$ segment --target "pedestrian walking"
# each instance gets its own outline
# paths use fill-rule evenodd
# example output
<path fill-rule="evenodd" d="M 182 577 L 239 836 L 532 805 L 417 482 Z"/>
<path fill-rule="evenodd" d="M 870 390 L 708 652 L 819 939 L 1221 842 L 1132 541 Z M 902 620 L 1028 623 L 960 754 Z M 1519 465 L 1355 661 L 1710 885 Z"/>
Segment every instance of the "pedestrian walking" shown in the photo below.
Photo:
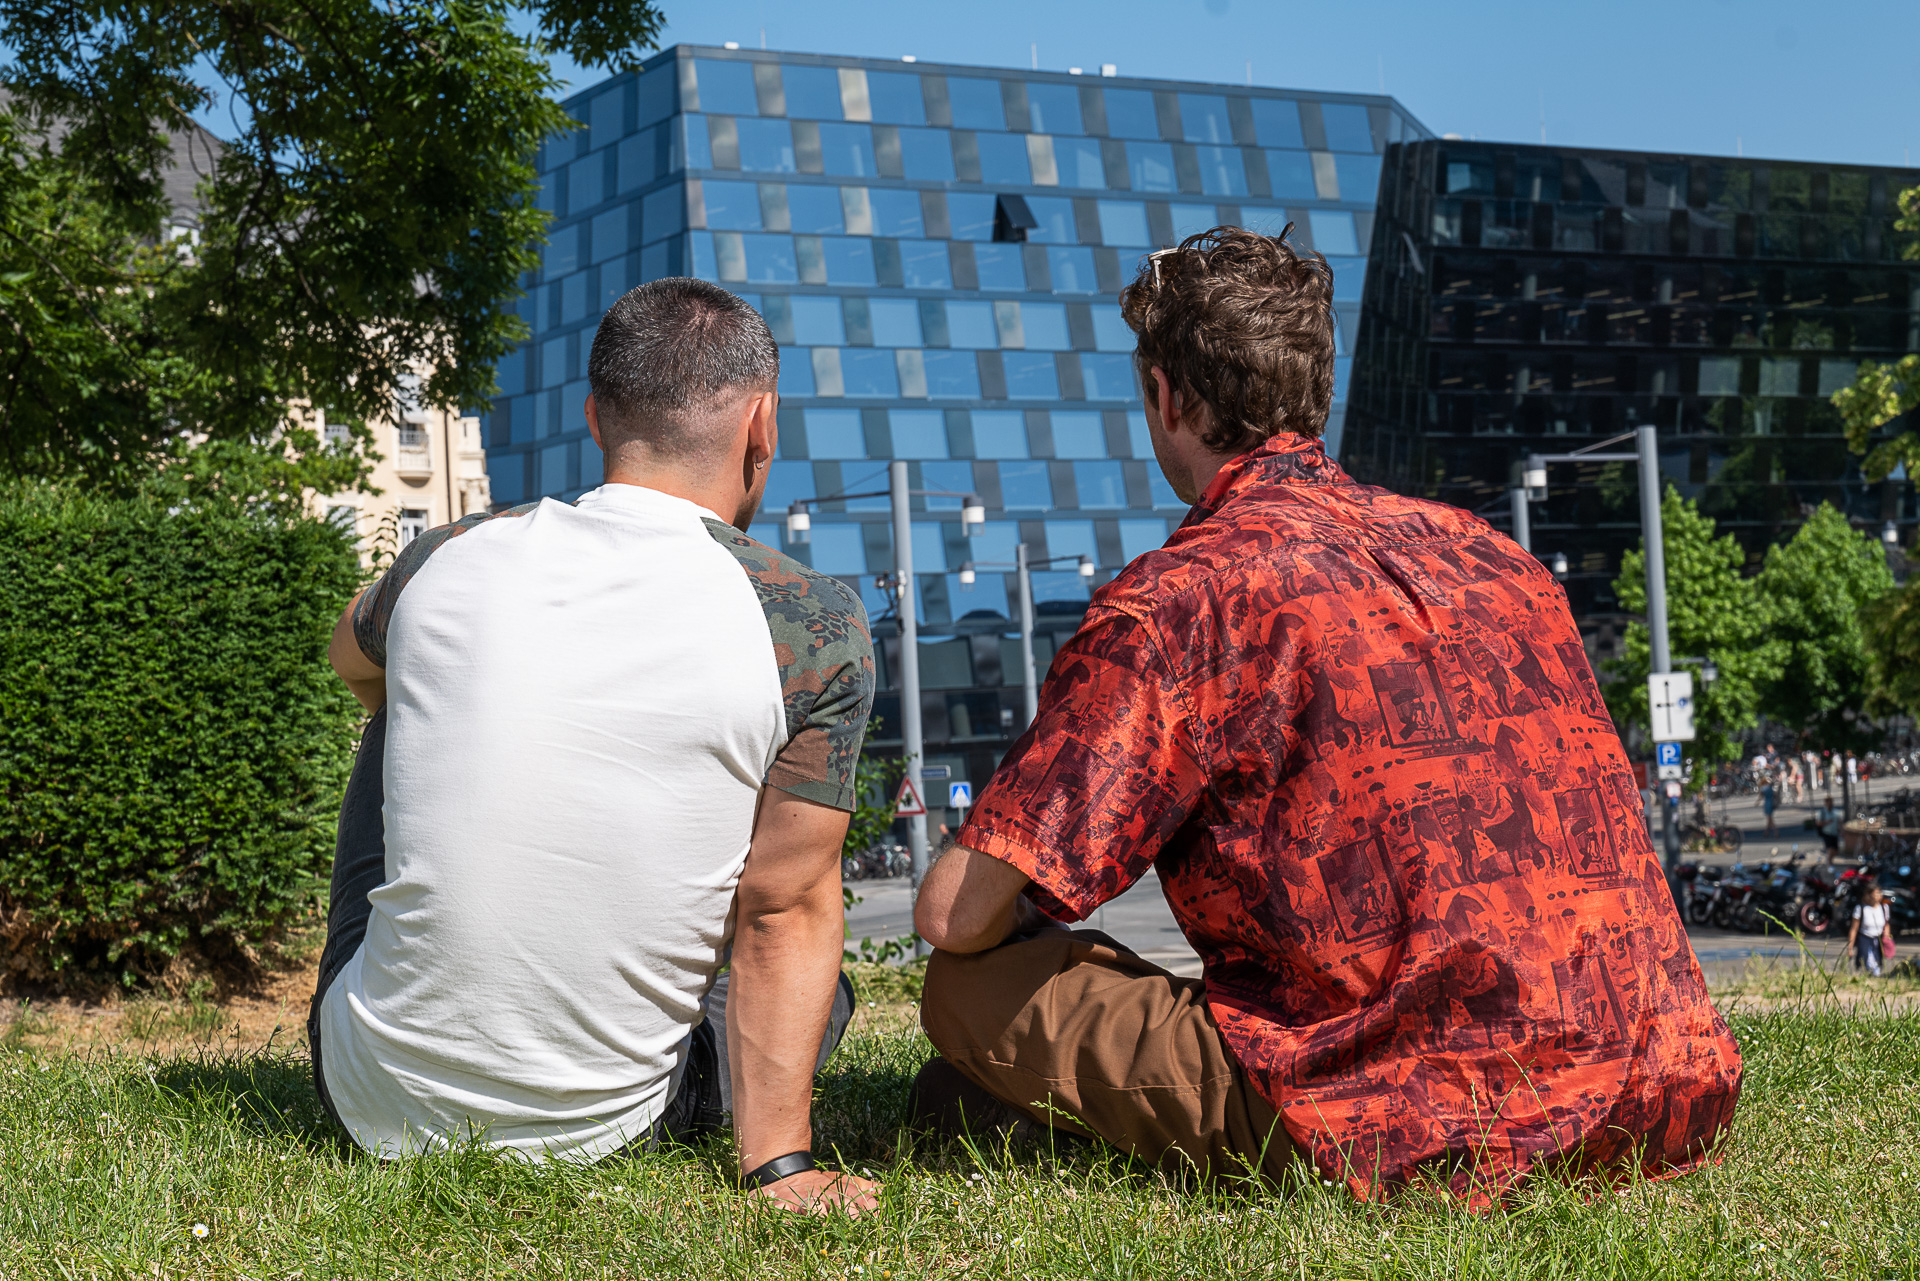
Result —
<path fill-rule="evenodd" d="M 1840 817 L 1829 794 L 1816 816 L 1816 827 L 1825 845 L 1827 855 L 1830 860 L 1837 855 L 1839 847 Z"/>
<path fill-rule="evenodd" d="M 1775 814 L 1777 795 L 1777 786 L 1772 774 L 1767 774 L 1761 788 L 1761 802 L 1765 820 L 1765 829 L 1768 835 L 1775 835 Z"/>
<path fill-rule="evenodd" d="M 1848 945 L 1856 968 L 1864 969 L 1871 977 L 1882 977 L 1885 951 L 1893 938 L 1889 904 L 1883 891 L 1876 885 L 1868 887 L 1854 909 Z"/>
<path fill-rule="evenodd" d="M 1798 758 L 1788 758 L 1788 768 L 1787 783 L 1793 795 L 1794 804 L 1804 804 L 1806 791 L 1804 770 Z"/>

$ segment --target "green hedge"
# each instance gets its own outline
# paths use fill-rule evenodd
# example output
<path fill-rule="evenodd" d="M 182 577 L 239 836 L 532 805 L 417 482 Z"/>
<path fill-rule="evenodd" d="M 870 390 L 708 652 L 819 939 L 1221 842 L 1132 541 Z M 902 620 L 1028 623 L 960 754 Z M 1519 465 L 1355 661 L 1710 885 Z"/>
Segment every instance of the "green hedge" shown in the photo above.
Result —
<path fill-rule="evenodd" d="M 324 662 L 330 626 L 363 577 L 347 538 L 323 522 L 207 505 L 171 512 L 152 500 L 107 500 L 28 484 L 0 488 L 0 985 L 82 987 L 154 977 L 182 957 L 217 964 L 247 961 L 250 946 L 312 902 L 328 872 L 336 813 L 359 723 L 358 708 Z"/>

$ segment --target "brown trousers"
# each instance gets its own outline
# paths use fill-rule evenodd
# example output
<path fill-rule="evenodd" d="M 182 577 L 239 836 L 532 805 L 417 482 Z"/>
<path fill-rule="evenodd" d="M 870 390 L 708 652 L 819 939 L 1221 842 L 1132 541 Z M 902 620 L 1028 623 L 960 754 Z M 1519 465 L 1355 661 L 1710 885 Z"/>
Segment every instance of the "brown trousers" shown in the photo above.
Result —
<path fill-rule="evenodd" d="M 1211 1177 L 1242 1177 L 1256 1169 L 1275 1179 L 1291 1164 L 1296 1150 L 1267 1101 L 1257 1093 L 1229 1052 L 1207 1008 L 1202 981 L 1180 978 L 1144 960 L 1102 932 L 1050 931 L 977 954 L 933 953 L 927 972 L 920 1017 L 931 1042 L 961 1073 L 1002 1101 L 1064 1132 L 1092 1135 L 1168 1169 L 1194 1168 Z"/>

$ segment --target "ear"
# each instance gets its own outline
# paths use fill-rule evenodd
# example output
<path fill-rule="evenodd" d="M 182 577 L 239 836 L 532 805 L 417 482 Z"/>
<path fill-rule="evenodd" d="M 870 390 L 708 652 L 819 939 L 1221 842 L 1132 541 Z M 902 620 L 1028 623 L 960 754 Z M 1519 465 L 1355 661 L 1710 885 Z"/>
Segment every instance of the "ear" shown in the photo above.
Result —
<path fill-rule="evenodd" d="M 584 407 L 585 414 L 592 440 L 605 453 L 605 448 L 603 438 L 597 415 L 597 408 L 594 396 L 590 394 L 585 398 Z"/>
<path fill-rule="evenodd" d="M 1160 417 L 1163 430 L 1170 434 L 1177 432 L 1180 428 L 1182 413 L 1181 399 L 1174 393 L 1167 375 L 1161 367 L 1153 366 L 1149 372 L 1156 411 Z"/>
<path fill-rule="evenodd" d="M 758 394 L 749 400 L 747 410 L 747 438 L 746 461 L 753 470 L 768 465 L 776 454 L 778 441 L 777 392 L 769 391 Z"/>

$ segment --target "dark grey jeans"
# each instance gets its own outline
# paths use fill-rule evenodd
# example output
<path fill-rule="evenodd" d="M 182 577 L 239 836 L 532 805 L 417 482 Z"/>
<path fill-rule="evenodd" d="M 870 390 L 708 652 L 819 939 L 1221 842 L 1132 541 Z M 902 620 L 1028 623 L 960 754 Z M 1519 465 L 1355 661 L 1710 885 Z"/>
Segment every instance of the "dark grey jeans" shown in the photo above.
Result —
<path fill-rule="evenodd" d="M 371 910 L 368 894 L 386 880 L 383 816 L 383 764 L 387 719 L 384 705 L 370 720 L 360 744 L 340 812 L 331 885 L 327 935 L 307 1027 L 316 1091 L 329 1118 L 342 1123 L 327 1089 L 322 1068 L 320 1007 L 333 981 L 363 942 Z M 648 1134 L 622 1150 L 649 1150 L 667 1141 L 689 1141 L 724 1125 L 733 1108 L 725 1029 L 729 972 L 718 977 L 703 1003 L 704 1020 L 692 1031 L 688 1058 L 678 1090 Z M 844 1035 L 854 1009 L 854 992 L 848 976 L 841 974 L 816 1065 L 820 1071 Z"/>

